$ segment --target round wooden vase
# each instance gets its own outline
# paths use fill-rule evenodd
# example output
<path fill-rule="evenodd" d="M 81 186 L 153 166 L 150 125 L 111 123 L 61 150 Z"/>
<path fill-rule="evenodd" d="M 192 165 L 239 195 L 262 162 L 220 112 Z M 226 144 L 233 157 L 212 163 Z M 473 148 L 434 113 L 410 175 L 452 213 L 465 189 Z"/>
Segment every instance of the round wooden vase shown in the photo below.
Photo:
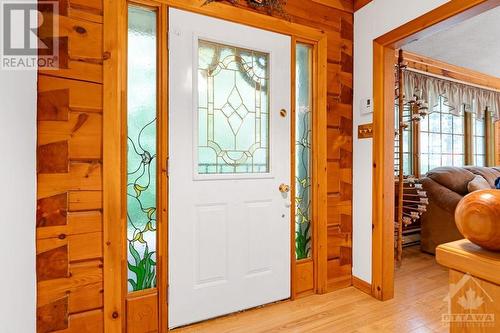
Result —
<path fill-rule="evenodd" d="M 459 203 L 455 212 L 455 219 L 458 229 L 462 235 L 470 241 L 486 249 L 494 251 L 500 251 L 500 190 L 491 190 L 481 190 L 473 192 L 465 196 Z"/>

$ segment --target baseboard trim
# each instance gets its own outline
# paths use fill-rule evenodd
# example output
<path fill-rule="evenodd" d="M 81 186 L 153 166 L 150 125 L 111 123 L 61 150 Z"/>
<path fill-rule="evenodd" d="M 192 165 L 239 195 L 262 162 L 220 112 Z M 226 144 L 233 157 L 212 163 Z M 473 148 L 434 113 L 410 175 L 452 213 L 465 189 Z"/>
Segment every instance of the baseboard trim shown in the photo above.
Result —
<path fill-rule="evenodd" d="M 371 295 L 371 284 L 365 281 L 354 276 L 352 276 L 352 285 L 356 288 L 369 295 Z"/>

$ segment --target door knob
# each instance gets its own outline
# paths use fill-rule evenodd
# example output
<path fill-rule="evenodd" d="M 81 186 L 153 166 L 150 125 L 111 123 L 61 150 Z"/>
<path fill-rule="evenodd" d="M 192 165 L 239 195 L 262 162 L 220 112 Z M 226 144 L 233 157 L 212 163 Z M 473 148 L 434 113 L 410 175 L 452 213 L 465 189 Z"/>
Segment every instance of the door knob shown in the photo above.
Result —
<path fill-rule="evenodd" d="M 283 193 L 286 193 L 290 191 L 290 186 L 286 184 L 281 184 L 279 187 L 279 191 Z"/>

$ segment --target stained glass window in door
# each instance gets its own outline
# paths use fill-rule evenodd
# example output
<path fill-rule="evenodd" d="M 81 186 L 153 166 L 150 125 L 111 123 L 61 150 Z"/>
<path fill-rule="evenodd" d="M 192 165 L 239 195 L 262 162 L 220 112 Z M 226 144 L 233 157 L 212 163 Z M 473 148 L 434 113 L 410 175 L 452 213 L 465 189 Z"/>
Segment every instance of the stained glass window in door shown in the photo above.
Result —
<path fill-rule="evenodd" d="M 312 107 L 312 49 L 309 45 L 301 44 L 297 44 L 296 51 L 296 87 L 295 122 L 295 144 L 296 158 L 295 162 L 296 166 L 295 171 L 295 192 L 296 246 L 296 259 L 304 259 L 312 256 L 311 245 L 311 133 L 312 117 L 311 113 Z"/>
<path fill-rule="evenodd" d="M 227 174 L 250 173 L 269 173 L 269 54 L 207 41 L 199 40 L 198 51 L 198 174 Z"/>
<path fill-rule="evenodd" d="M 157 137 L 156 131 L 157 125 L 157 42 L 156 13 L 151 10 L 130 6 L 128 10 L 128 58 L 127 121 L 127 218 L 128 262 L 128 291 L 136 291 L 156 287 L 156 204 Z"/>

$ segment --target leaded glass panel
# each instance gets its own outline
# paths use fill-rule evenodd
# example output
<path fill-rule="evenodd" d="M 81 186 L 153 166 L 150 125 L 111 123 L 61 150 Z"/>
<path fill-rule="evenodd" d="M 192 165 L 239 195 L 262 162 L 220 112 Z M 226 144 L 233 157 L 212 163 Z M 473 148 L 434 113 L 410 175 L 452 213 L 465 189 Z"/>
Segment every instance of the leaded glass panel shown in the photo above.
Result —
<path fill-rule="evenodd" d="M 198 174 L 228 174 L 251 173 L 269 173 L 269 54 L 207 41 L 199 40 L 198 51 Z"/>
<path fill-rule="evenodd" d="M 312 50 L 310 46 L 302 44 L 297 44 L 296 51 L 296 105 L 295 128 L 295 146 L 296 152 L 295 185 L 296 191 L 295 195 L 296 241 L 296 259 L 304 259 L 312 256 L 311 245 L 311 130 L 312 118 L 311 114 L 312 104 L 312 82 L 311 78 L 312 72 Z"/>
<path fill-rule="evenodd" d="M 156 13 L 150 10 L 130 6 L 128 10 L 128 60 L 127 123 L 128 147 L 127 156 L 127 213 L 128 267 L 128 291 L 136 291 L 156 287 L 156 227 L 157 211 L 156 180 L 157 162 L 156 158 L 157 142 L 157 101 L 157 40 Z"/>

